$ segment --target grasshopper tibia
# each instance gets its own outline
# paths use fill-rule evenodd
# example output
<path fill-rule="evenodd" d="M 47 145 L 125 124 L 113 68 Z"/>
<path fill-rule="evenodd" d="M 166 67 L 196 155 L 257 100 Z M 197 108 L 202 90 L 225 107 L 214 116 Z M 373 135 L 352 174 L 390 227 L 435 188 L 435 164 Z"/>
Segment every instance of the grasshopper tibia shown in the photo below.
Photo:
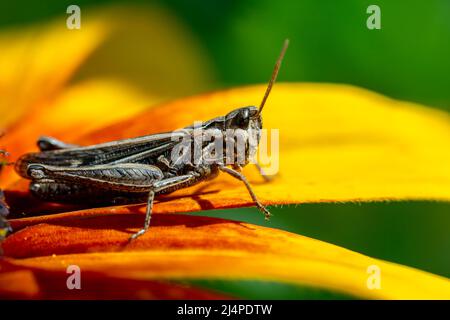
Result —
<path fill-rule="evenodd" d="M 265 206 L 261 204 L 251 187 L 251 186 L 246 177 L 241 173 L 237 171 L 227 167 L 221 165 L 220 170 L 243 182 L 245 185 L 250 195 L 256 206 L 264 215 L 266 220 L 270 220 L 269 219 L 271 215 L 270 213 Z"/>

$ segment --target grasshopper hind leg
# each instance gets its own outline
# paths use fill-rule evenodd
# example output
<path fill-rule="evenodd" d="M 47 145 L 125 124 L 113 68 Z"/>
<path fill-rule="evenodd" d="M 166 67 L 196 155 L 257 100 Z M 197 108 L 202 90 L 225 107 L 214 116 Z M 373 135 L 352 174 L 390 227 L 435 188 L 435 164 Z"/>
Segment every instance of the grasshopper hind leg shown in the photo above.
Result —
<path fill-rule="evenodd" d="M 37 145 L 41 152 L 42 151 L 49 151 L 54 150 L 69 149 L 74 148 L 79 146 L 77 145 L 66 143 L 55 138 L 47 136 L 41 136 L 37 141 Z"/>
<path fill-rule="evenodd" d="M 44 201 L 67 203 L 73 203 L 77 204 L 82 203 L 87 203 L 91 205 L 119 205 L 145 202 L 147 193 L 128 193 L 89 187 L 85 185 L 72 183 L 68 183 L 61 181 L 51 181 L 47 182 L 43 181 L 32 182 L 29 188 L 31 193 L 36 197 Z"/>
<path fill-rule="evenodd" d="M 201 173 L 191 172 L 185 175 L 165 178 L 159 168 L 150 165 L 125 163 L 123 164 L 90 166 L 73 168 L 69 167 L 60 167 L 37 164 L 30 164 L 27 169 L 27 174 L 35 179 L 30 186 L 30 191 L 36 196 L 44 200 L 60 202 L 82 202 L 103 204 L 105 200 L 109 203 L 121 198 L 132 200 L 141 203 L 147 201 L 147 206 L 144 227 L 135 234 L 131 236 L 130 240 L 136 239 L 147 231 L 150 225 L 154 196 L 158 193 L 167 193 L 192 184 L 201 178 Z M 144 201 L 142 195 L 147 195 Z"/>
<path fill-rule="evenodd" d="M 129 242 L 137 238 L 145 233 L 148 229 L 150 225 L 151 215 L 153 207 L 153 204 L 155 193 L 152 189 L 148 195 L 147 205 L 146 210 L 146 215 L 144 225 L 144 227 L 129 238 Z"/>
<path fill-rule="evenodd" d="M 190 174 L 172 177 L 161 180 L 154 183 L 152 188 L 149 192 L 148 195 L 145 220 L 143 228 L 134 234 L 129 238 L 129 241 L 135 240 L 142 235 L 149 229 L 153 206 L 155 194 L 161 193 L 165 193 L 173 191 L 185 186 L 189 185 L 195 182 L 198 177 L 198 175 L 194 173 L 190 173 Z"/>

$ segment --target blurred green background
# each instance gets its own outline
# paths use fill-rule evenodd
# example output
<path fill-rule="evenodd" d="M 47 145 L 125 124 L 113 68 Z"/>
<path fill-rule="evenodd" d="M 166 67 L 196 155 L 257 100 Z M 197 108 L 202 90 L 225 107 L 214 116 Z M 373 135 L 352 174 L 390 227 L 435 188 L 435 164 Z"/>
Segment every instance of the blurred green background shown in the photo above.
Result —
<path fill-rule="evenodd" d="M 209 89 L 214 89 L 245 84 L 267 82 L 284 37 L 292 41 L 280 77 L 280 81 L 302 81 L 348 83 L 367 88 L 394 98 L 413 101 L 450 111 L 450 0 L 410 1 L 362 1 L 300 0 L 278 1 L 261 0 L 241 1 L 220 0 L 216 1 L 183 0 L 151 1 L 151 3 L 170 11 L 196 39 L 208 56 L 215 78 Z M 271 209 L 275 217 L 267 224 L 255 209 L 226 210 L 200 213 L 204 215 L 225 217 L 288 230 L 339 245 L 375 257 L 415 267 L 450 278 L 450 204 L 431 202 L 404 202 L 398 203 L 336 204 L 311 204 Z M 77 4 L 83 9 L 113 3 L 146 3 L 142 1 L 24 1 L 4 2 L 0 3 L 0 29 L 43 21 L 64 14 L 68 5 Z M 201 281 L 195 283 L 246 298 L 347 298 L 340 295 L 313 289 L 292 287 L 287 285 L 249 281 Z M 366 26 L 366 9 L 372 3 L 381 7 L 381 30 L 369 30 Z"/>

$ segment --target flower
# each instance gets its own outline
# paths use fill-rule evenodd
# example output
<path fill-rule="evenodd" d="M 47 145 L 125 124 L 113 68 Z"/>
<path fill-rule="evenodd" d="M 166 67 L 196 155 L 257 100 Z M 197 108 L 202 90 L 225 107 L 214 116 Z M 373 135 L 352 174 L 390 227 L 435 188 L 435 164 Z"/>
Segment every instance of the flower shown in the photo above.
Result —
<path fill-rule="evenodd" d="M 201 210 L 250 206 L 254 203 L 240 182 L 223 175 L 212 181 L 163 196 L 155 203 L 151 230 L 130 244 L 128 237 L 142 226 L 145 205 L 116 206 L 104 208 L 84 208 L 82 204 L 73 206 L 48 204 L 33 199 L 28 191 L 28 182 L 18 177 L 11 167 L 5 167 L 0 182 L 5 191 L 7 201 L 15 216 L 10 222 L 15 232 L 3 242 L 4 258 L 0 263 L 0 296 L 35 298 L 109 298 L 116 297 L 155 298 L 213 298 L 222 296 L 191 287 L 165 282 L 171 280 L 222 278 L 227 279 L 264 279 L 325 288 L 365 298 L 412 299 L 450 299 L 450 280 L 411 268 L 379 260 L 317 240 L 275 229 L 227 220 L 176 214 Z M 278 83 L 275 87 L 263 112 L 264 128 L 279 129 L 280 165 L 278 175 L 269 184 L 263 181 L 251 164 L 243 169 L 260 201 L 267 205 L 327 202 L 405 200 L 450 200 L 450 151 L 448 134 L 450 126 L 448 114 L 415 104 L 393 100 L 365 90 L 345 85 L 301 83 Z M 73 33 L 54 24 L 26 33 L 8 34 L 0 38 L 0 47 L 8 49 L 0 55 L 0 66 L 8 62 L 17 67 L 22 60 L 28 64 L 19 77 L 12 66 L 1 75 L 2 101 L 0 112 L 6 115 L 1 122 L 6 131 L 1 147 L 9 152 L 11 162 L 23 153 L 35 150 L 35 142 L 40 134 L 52 135 L 61 140 L 84 145 L 177 129 L 198 120 L 204 120 L 225 114 L 236 107 L 258 104 L 265 89 L 264 85 L 237 88 L 156 104 L 170 97 L 165 85 L 157 84 L 155 92 L 147 93 L 125 74 L 120 77 L 99 77 L 89 68 L 125 56 L 119 30 L 127 30 L 127 39 L 140 38 L 136 26 L 111 27 L 103 15 L 88 22 L 81 33 Z M 65 290 L 66 269 L 70 265 L 79 265 L 93 291 L 76 293 Z M 190 66 L 203 64 L 186 41 L 180 41 L 182 56 Z M 372 266 L 381 269 L 382 285 L 375 289 L 368 283 Z M 123 294 L 95 291 L 112 280 L 124 288 Z M 192 74 L 187 67 L 183 72 L 173 69 L 164 82 L 168 84 Z M 196 88 L 207 87 L 208 71 L 198 71 Z M 150 14 L 160 19 L 162 12 L 151 13 L 139 12 L 137 18 Z M 100 47 L 107 44 L 116 50 L 101 51 Z M 139 48 L 149 48 L 147 43 L 138 42 Z M 178 38 L 180 30 L 174 27 L 174 38 Z M 30 216 L 17 218 L 19 212 Z"/>

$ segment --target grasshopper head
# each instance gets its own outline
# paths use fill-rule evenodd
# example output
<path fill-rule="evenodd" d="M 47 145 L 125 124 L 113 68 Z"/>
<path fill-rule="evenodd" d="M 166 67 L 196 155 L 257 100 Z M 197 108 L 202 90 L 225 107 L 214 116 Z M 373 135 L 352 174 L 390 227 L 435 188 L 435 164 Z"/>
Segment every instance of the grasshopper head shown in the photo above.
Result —
<path fill-rule="evenodd" d="M 236 109 L 227 114 L 225 117 L 226 128 L 232 129 L 236 129 L 249 130 L 247 129 L 260 130 L 262 127 L 262 118 L 259 112 L 257 107 L 253 106 L 249 106 L 237 109 Z"/>
<path fill-rule="evenodd" d="M 225 158 L 225 161 L 241 166 L 245 166 L 255 155 L 261 136 L 262 122 L 262 118 L 258 108 L 254 106 L 250 106 L 241 108 L 232 111 L 225 116 L 225 126 L 227 130 L 227 145 L 230 137 L 231 137 L 234 142 L 233 149 L 234 150 L 232 160 Z M 231 157 L 228 153 L 225 157 Z"/>

